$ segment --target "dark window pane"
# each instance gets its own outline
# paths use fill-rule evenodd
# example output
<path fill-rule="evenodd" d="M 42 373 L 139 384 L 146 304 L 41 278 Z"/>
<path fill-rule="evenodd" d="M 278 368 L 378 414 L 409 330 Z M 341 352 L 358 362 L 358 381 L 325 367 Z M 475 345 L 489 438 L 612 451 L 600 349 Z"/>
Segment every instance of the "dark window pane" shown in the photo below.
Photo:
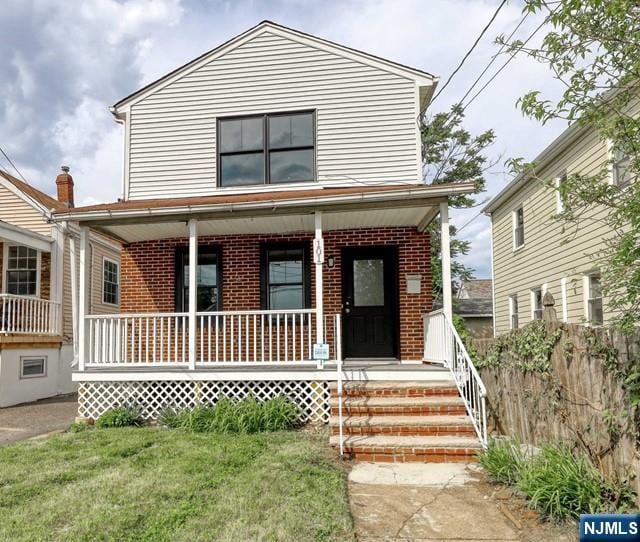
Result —
<path fill-rule="evenodd" d="M 354 306 L 362 307 L 369 306 L 384 306 L 384 260 L 379 259 L 353 260 L 353 278 Z"/>
<path fill-rule="evenodd" d="M 303 284 L 297 285 L 272 285 L 269 289 L 269 308 L 272 310 L 277 310 L 300 309 L 304 307 L 303 294 Z"/>
<path fill-rule="evenodd" d="M 45 375 L 45 361 L 42 357 L 38 359 L 24 359 L 22 362 L 22 377 Z"/>
<path fill-rule="evenodd" d="M 255 150 L 261 150 L 263 147 L 263 118 L 251 118 L 248 119 L 224 120 L 220 121 L 220 152 L 233 152 Z"/>
<path fill-rule="evenodd" d="M 307 150 L 285 151 L 270 152 L 270 177 L 271 183 L 277 183 L 297 181 L 309 181 L 313 180 L 313 149 Z"/>
<path fill-rule="evenodd" d="M 221 156 L 221 186 L 237 186 L 259 184 L 264 183 L 264 154 L 262 152 L 248 154 Z"/>
<path fill-rule="evenodd" d="M 287 115 L 278 115 L 269 118 L 269 143 L 271 148 L 281 148 L 294 147 L 313 146 L 313 137 L 312 114 L 308 113 L 307 114 Z"/>
<path fill-rule="evenodd" d="M 270 261 L 269 266 L 269 282 L 272 284 L 279 284 L 302 283 L 303 270 L 302 261 L 300 258 L 299 260 L 285 261 Z"/>

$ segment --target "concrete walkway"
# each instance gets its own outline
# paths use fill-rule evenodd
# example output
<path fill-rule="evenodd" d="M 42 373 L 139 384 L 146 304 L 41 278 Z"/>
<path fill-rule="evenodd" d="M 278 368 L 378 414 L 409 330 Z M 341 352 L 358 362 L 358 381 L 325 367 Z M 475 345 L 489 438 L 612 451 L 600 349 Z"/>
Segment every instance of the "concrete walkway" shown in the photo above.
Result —
<path fill-rule="evenodd" d="M 359 542 L 387 541 L 391 542 L 420 541 L 489 541 L 573 540 L 558 532 L 548 532 L 548 527 L 540 524 L 541 531 L 537 532 L 522 521 L 502 503 L 489 494 L 496 491 L 483 482 L 484 477 L 478 466 L 461 464 L 413 464 L 357 463 L 349 476 L 349 488 L 352 512 Z M 534 512 L 534 524 L 539 524 Z"/>
<path fill-rule="evenodd" d="M 77 414 L 77 394 L 67 395 L 0 409 L 0 446 L 13 442 L 49 433 L 54 431 L 67 429 L 73 422 Z"/>

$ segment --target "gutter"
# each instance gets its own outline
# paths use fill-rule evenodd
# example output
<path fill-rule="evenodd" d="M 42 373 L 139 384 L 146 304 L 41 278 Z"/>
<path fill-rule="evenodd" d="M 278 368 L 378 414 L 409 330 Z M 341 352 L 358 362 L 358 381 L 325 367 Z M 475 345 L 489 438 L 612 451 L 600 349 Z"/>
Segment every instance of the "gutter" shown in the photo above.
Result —
<path fill-rule="evenodd" d="M 70 213 L 66 212 L 57 214 L 55 218 L 59 220 L 72 220 L 76 221 L 105 219 L 130 218 L 138 218 L 151 216 L 195 214 L 200 213 L 284 208 L 297 207 L 313 207 L 319 205 L 343 204 L 357 202 L 381 202 L 399 200 L 406 200 L 422 197 L 432 198 L 445 197 L 455 194 L 473 193 L 474 187 L 471 183 L 461 183 L 455 186 L 417 190 L 413 188 L 390 192 L 383 192 L 351 194 L 334 196 L 320 196 L 287 200 L 267 200 L 254 202 L 224 203 L 195 205 L 191 204 L 167 207 L 143 207 L 136 209 L 110 210 L 111 209 Z"/>

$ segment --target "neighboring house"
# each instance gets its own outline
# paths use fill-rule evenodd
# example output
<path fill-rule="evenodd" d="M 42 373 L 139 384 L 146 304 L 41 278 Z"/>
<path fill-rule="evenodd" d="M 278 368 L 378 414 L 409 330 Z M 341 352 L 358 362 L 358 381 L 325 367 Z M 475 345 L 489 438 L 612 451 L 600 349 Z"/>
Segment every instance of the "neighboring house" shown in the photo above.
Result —
<path fill-rule="evenodd" d="M 563 210 L 558 191 L 523 173 L 517 177 L 489 202 L 483 211 L 491 217 L 492 231 L 492 263 L 494 286 L 494 322 L 496 335 L 542 317 L 542 297 L 547 290 L 553 295 L 558 316 L 561 321 L 605 326 L 614 316 L 607 308 L 607 300 L 602 296 L 599 251 L 604 247 L 604 243 L 615 234 L 600 220 L 608 210 L 596 206 L 581 217 L 579 224 L 566 223 L 556 217 Z M 624 190 L 632 181 L 627 170 L 628 159 L 623 156 L 613 156 L 609 143 L 601 138 L 593 127 L 575 124 L 566 130 L 534 160 L 537 177 L 557 186 L 570 173 L 595 174 L 609 167 L 608 181 Z M 637 114 L 640 109 L 637 103 L 630 114 Z"/>
<path fill-rule="evenodd" d="M 378 415 L 345 422 L 347 450 L 367 457 L 376 452 L 396 460 L 465 460 L 478 449 L 478 439 L 450 373 L 425 361 L 451 364 L 453 348 L 443 354 L 442 344 L 450 338 L 451 290 L 445 291 L 445 312 L 430 317 L 432 294 L 428 224 L 442 215 L 443 276 L 450 281 L 447 197 L 473 191 L 472 184 L 423 185 L 420 135 L 416 119 L 432 97 L 437 77 L 265 21 L 116 103 L 111 112 L 125 126 L 123 201 L 58 211 L 55 219 L 77 221 L 81 226 L 80 255 L 87 253 L 89 226 L 123 242 L 121 315 L 100 315 L 88 307 L 82 287 L 89 279 L 87 265 L 80 267 L 79 366 L 73 377 L 80 386 L 79 414 L 92 419 L 117 404 L 137 404 L 146 418 L 154 418 L 167 407 L 183 408 L 214 401 L 222 394 L 237 398 L 253 392 L 260 399 L 286 394 L 301 407 L 304 419 L 328 420 L 337 432 L 337 404 L 330 391 L 338 378 L 370 381 L 378 414 L 441 413 L 445 418 L 414 418 L 401 428 L 393 426 L 397 419 Z M 480 437 L 485 437 L 477 380 L 464 385 L 467 401 Z M 375 413 L 345 399 L 349 412 Z"/>
<path fill-rule="evenodd" d="M 74 359 L 71 254 L 71 239 L 78 238 L 79 228 L 75 223 L 53 222 L 53 213 L 67 210 L 73 207 L 73 179 L 66 169 L 56 179 L 58 200 L 53 198 L 5 172 L 0 170 L 0 267 L 2 275 L 0 297 L 0 408 L 74 391 L 76 387 L 71 378 L 72 366 Z M 91 282 L 88 288 L 91 310 L 96 313 L 119 312 L 119 245 L 99 234 L 90 232 L 90 266 Z"/>
<path fill-rule="evenodd" d="M 473 338 L 488 338 L 493 336 L 493 285 L 491 279 L 470 279 L 472 280 L 462 281 L 455 295 L 453 311 L 464 319 L 465 324 L 468 331 Z"/>

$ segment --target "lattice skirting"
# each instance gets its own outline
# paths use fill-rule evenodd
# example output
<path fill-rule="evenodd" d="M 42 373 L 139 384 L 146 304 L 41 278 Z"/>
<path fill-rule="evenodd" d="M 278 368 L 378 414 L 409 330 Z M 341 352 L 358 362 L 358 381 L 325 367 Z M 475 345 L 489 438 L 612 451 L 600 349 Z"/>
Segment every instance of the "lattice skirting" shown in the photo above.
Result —
<path fill-rule="evenodd" d="M 86 418 L 96 419 L 104 412 L 114 407 L 133 405 L 141 409 L 142 415 L 147 420 L 156 419 L 165 408 L 179 409 L 192 408 L 197 405 L 212 405 L 222 396 L 240 400 L 250 394 L 261 400 L 266 400 L 284 394 L 301 408 L 301 422 L 328 422 L 330 413 L 329 400 L 330 393 L 328 383 L 321 381 L 209 381 L 195 382 L 173 381 L 126 381 L 124 382 L 83 382 L 79 384 L 78 397 L 78 415 Z"/>

